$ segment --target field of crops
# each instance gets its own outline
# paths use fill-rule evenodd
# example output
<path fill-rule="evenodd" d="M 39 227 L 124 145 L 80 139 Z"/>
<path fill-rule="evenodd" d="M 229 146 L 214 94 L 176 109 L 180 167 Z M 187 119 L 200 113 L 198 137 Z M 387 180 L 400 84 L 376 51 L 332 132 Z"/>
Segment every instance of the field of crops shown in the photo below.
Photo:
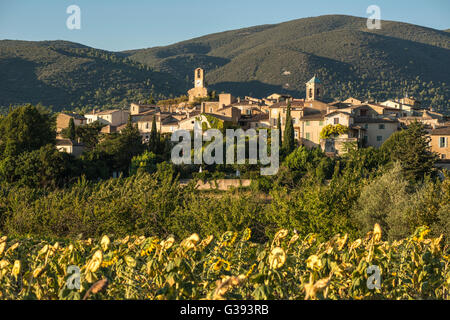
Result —
<path fill-rule="evenodd" d="M 200 239 L 197 233 L 179 242 L 171 237 L 163 240 L 152 237 L 127 237 L 123 239 L 111 239 L 106 236 L 97 240 L 93 239 L 52 243 L 33 239 L 10 239 L 5 236 L 0 238 L 0 299 L 217 299 L 449 299 L 450 280 L 449 251 L 442 238 L 427 239 L 428 228 L 419 228 L 412 237 L 391 243 L 381 241 L 381 229 L 377 226 L 363 239 L 350 242 L 346 235 L 337 235 L 327 242 L 319 242 L 313 234 L 301 240 L 294 231 L 280 230 L 271 241 L 265 244 L 256 244 L 251 241 L 251 231 L 248 229 L 241 233 L 226 232 L 219 240 L 212 237 Z M 381 274 L 379 289 L 368 286 L 368 280 L 372 275 L 367 269 L 376 265 Z M 80 271 L 77 278 L 77 272 L 73 273 L 77 266 Z"/>

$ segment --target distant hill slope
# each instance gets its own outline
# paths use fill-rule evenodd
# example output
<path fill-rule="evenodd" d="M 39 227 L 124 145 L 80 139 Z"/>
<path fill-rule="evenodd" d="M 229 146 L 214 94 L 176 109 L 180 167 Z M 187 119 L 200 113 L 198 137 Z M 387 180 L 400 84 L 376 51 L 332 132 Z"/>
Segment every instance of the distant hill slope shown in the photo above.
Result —
<path fill-rule="evenodd" d="M 0 44 L 0 106 L 7 106 L 13 104 L 42 102 L 46 106 L 53 105 L 56 110 L 71 109 L 80 106 L 124 105 L 131 101 L 142 98 L 149 98 L 151 92 L 154 92 L 155 98 L 182 93 L 181 91 L 177 92 L 177 88 L 185 86 L 183 82 L 166 73 L 152 71 L 149 67 L 127 59 L 124 55 L 91 48 L 79 44 L 63 41 L 47 41 L 37 42 L 2 40 Z"/>
<path fill-rule="evenodd" d="M 382 30 L 367 30 L 365 18 L 337 15 L 330 15 L 296 20 L 274 25 L 265 25 L 213 34 L 181 42 L 168 46 L 114 53 L 64 41 L 48 41 L 36 42 L 4 40 L 0 42 L 0 107 L 6 108 L 11 104 L 30 102 L 54 106 L 56 110 L 98 106 L 127 106 L 129 102 L 149 99 L 151 92 L 156 100 L 186 93 L 193 85 L 193 70 L 198 67 L 206 69 L 209 88 L 218 91 L 230 92 L 237 96 L 252 95 L 260 98 L 274 92 L 289 93 L 297 97 L 304 97 L 304 83 L 315 74 L 325 83 L 327 99 L 337 99 L 352 96 L 363 98 L 372 97 L 379 100 L 403 96 L 406 92 L 422 100 L 425 106 L 432 106 L 441 111 L 450 112 L 450 33 L 400 22 L 382 21 Z"/>
<path fill-rule="evenodd" d="M 401 96 L 406 92 L 423 100 L 425 105 L 431 105 L 440 110 L 450 110 L 450 96 L 449 92 L 450 74 L 450 36 L 447 32 L 399 22 L 383 21 L 381 30 L 368 30 L 365 18 L 337 15 L 330 15 L 296 20 L 274 25 L 265 25 L 213 34 L 163 47 L 144 49 L 124 52 L 132 59 L 148 65 L 156 70 L 169 73 L 180 79 L 185 79 L 192 83 L 193 69 L 200 66 L 207 70 L 207 78 L 210 88 L 220 91 L 229 91 L 237 95 L 265 96 L 275 91 L 289 93 L 299 97 L 304 96 L 304 83 L 316 73 L 325 83 L 328 99 L 341 98 L 351 95 L 380 99 Z"/>

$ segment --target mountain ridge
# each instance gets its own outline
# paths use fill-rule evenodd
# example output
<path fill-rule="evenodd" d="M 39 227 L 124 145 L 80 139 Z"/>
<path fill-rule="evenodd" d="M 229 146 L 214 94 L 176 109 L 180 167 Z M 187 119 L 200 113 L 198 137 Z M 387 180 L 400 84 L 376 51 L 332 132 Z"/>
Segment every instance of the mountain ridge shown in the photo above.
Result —
<path fill-rule="evenodd" d="M 64 40 L 31 42 L 11 40 L 0 40 L 0 69 L 5 70 L 5 59 L 13 59 L 16 64 L 22 63 L 29 74 L 37 77 L 25 85 L 16 79 L 7 85 L 7 89 L 0 89 L 0 105 L 23 102 L 27 99 L 55 105 L 58 109 L 65 108 L 72 109 L 79 105 L 91 106 L 100 104 L 125 106 L 129 101 L 147 99 L 151 94 L 157 99 L 184 94 L 193 86 L 193 70 L 198 67 L 205 68 L 207 82 L 211 90 L 229 92 L 238 96 L 250 95 L 261 97 L 275 92 L 288 93 L 298 97 L 304 97 L 304 84 L 313 74 L 317 74 L 324 82 L 328 99 L 337 99 L 352 95 L 378 99 L 397 98 L 407 93 L 424 101 L 424 105 L 447 113 L 450 108 L 450 36 L 448 32 L 401 22 L 382 21 L 381 30 L 368 30 L 366 24 L 367 19 L 343 15 L 327 15 L 293 20 L 277 24 L 269 24 L 209 34 L 165 46 L 114 52 L 93 48 Z M 14 70 L 6 68 L 7 72 L 0 76 L 1 81 L 7 82 Z M 26 46 L 36 47 L 37 54 L 31 57 L 25 51 Z M 34 88 L 34 93 L 23 97 L 17 94 Z M 38 91 L 58 97 L 52 100 Z M 36 90 L 40 86 L 46 90 Z"/>

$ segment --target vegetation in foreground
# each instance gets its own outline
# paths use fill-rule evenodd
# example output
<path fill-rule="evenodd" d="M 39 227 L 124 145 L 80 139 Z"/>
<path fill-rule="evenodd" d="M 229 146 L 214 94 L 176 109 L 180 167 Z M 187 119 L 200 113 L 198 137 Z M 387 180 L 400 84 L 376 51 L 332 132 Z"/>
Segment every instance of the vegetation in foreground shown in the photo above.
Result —
<path fill-rule="evenodd" d="M 240 299 L 449 299 L 450 282 L 449 247 L 443 247 L 442 238 L 425 239 L 429 231 L 426 227 L 418 228 L 412 236 L 392 243 L 382 241 L 379 224 L 362 239 L 349 241 L 348 235 L 337 235 L 327 242 L 319 242 L 313 233 L 300 240 L 297 233 L 283 229 L 277 232 L 272 240 L 264 244 L 252 243 L 250 228 L 241 233 L 227 232 L 217 238 L 211 236 L 201 240 L 196 233 L 180 242 L 171 237 L 162 240 L 156 237 L 128 237 L 111 241 L 108 237 L 59 243 L 30 239 L 9 239 L 5 236 L 0 239 L 0 298 L 7 299 Z M 372 282 L 366 268 L 373 265 L 379 266 L 381 274 L 381 288 L 370 290 L 367 284 Z M 79 290 L 67 288 L 67 283 L 73 283 L 73 276 L 66 271 L 71 264 L 81 268 Z"/>

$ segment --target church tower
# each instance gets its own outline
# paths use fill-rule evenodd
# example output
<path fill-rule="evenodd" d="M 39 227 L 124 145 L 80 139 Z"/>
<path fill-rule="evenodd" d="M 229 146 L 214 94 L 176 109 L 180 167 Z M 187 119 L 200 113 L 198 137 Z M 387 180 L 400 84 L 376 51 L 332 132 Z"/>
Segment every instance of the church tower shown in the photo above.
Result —
<path fill-rule="evenodd" d="M 205 86 L 204 74 L 204 70 L 200 68 L 197 68 L 195 71 L 195 87 L 198 88 L 204 88 Z"/>
<path fill-rule="evenodd" d="M 323 91 L 324 91 L 322 82 L 315 76 L 313 78 L 306 83 L 306 101 L 308 101 L 321 100 L 323 96 Z"/>
<path fill-rule="evenodd" d="M 207 98 L 208 94 L 208 90 L 205 86 L 205 74 L 203 69 L 199 68 L 196 68 L 194 72 L 194 88 L 188 91 L 189 101 L 189 102 L 193 102 L 197 99 L 202 98 Z"/>

